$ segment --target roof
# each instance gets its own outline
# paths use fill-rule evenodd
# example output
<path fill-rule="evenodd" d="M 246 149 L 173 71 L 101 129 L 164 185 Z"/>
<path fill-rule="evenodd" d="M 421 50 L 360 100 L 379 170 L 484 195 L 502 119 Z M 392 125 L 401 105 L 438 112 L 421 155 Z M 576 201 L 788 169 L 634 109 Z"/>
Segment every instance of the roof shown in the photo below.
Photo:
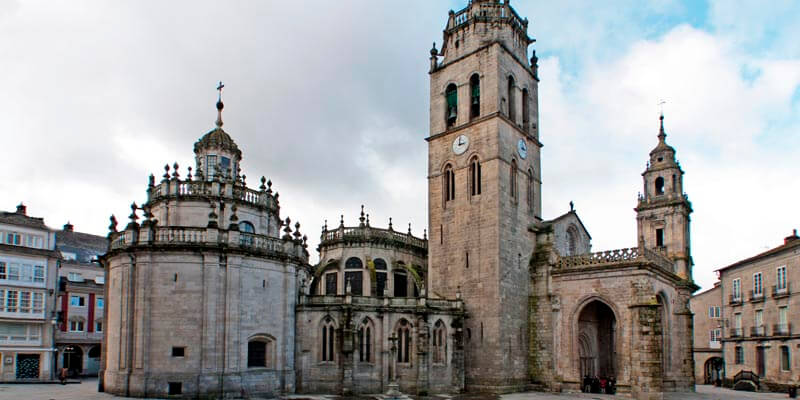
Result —
<path fill-rule="evenodd" d="M 0 223 L 2 223 L 24 227 L 44 230 L 48 231 L 50 230 L 45 224 L 42 218 L 32 217 L 22 214 L 16 212 L 12 212 L 0 211 Z"/>
<path fill-rule="evenodd" d="M 107 252 L 108 248 L 108 240 L 106 237 L 66 230 L 61 230 L 56 232 L 56 247 L 58 251 L 73 253 L 76 255 L 76 261 L 83 263 L 91 263 L 94 258 Z"/>
<path fill-rule="evenodd" d="M 591 236 L 582 221 L 579 217 L 576 211 L 574 209 L 560 216 L 548 221 L 545 221 L 546 224 L 551 224 L 566 218 L 572 215 L 576 218 L 584 232 L 586 233 L 590 240 Z"/>
<path fill-rule="evenodd" d="M 220 126 L 207 133 L 195 143 L 194 148 L 195 153 L 205 149 L 220 149 L 229 151 L 241 158 L 241 151 L 233 140 L 230 135 L 225 132 Z"/>
<path fill-rule="evenodd" d="M 751 263 L 789 250 L 800 248 L 800 239 L 796 236 L 791 236 L 785 239 L 784 244 L 751 257 L 734 263 L 722 268 L 716 270 L 716 272 L 721 272 L 736 267 Z"/>

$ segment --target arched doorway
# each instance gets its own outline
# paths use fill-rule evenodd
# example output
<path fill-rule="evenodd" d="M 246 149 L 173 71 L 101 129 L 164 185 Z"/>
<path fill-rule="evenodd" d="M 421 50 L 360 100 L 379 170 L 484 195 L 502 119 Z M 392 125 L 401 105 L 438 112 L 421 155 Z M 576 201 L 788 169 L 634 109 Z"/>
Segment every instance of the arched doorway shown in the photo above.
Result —
<path fill-rule="evenodd" d="M 88 355 L 87 363 L 86 374 L 91 376 L 95 376 L 98 374 L 101 355 L 101 345 L 95 345 L 88 350 L 87 357 Z"/>
<path fill-rule="evenodd" d="M 722 377 L 722 373 L 724 366 L 724 360 L 720 357 L 713 357 L 708 359 L 705 363 L 704 368 L 704 384 L 715 384 L 718 380 L 721 381 Z"/>
<path fill-rule="evenodd" d="M 62 364 L 64 368 L 68 369 L 69 376 L 77 376 L 81 375 L 83 368 L 83 351 L 80 346 L 74 345 L 68 345 L 64 347 Z"/>
<path fill-rule="evenodd" d="M 578 318 L 578 353 L 581 379 L 587 376 L 594 377 L 611 377 L 616 375 L 616 318 L 610 307 L 603 302 L 595 300 L 586 305 L 581 311 Z"/>

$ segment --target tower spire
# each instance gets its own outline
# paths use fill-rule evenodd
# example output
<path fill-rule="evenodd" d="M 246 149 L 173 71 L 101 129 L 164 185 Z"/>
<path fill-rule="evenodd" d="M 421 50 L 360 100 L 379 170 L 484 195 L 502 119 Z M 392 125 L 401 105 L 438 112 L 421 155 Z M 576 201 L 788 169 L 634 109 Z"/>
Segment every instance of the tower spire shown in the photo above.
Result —
<path fill-rule="evenodd" d="M 218 100 L 216 104 L 216 107 L 218 111 L 218 116 L 216 122 L 216 127 L 221 128 L 223 124 L 222 117 L 222 111 L 224 107 L 224 105 L 221 99 L 222 88 L 223 89 L 224 88 L 224 84 L 220 81 L 216 89 L 218 92 Z"/>
<path fill-rule="evenodd" d="M 665 143 L 666 133 L 665 135 L 664 124 L 664 114 L 663 105 L 667 102 L 664 100 L 660 100 L 658 103 L 660 110 L 660 118 L 659 116 L 660 124 L 660 128 L 658 137 L 660 142 Z"/>

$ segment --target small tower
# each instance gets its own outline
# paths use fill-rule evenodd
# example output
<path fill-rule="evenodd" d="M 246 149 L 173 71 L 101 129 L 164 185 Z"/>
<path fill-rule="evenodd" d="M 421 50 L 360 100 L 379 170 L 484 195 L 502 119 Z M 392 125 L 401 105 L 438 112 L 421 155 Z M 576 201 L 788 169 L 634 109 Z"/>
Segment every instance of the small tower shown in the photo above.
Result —
<path fill-rule="evenodd" d="M 647 168 L 642 174 L 644 183 L 644 192 L 639 195 L 638 204 L 635 210 L 637 214 L 637 230 L 640 242 L 648 249 L 655 249 L 675 262 L 675 274 L 685 279 L 692 281 L 691 269 L 693 264 L 690 249 L 690 216 L 692 208 L 687 196 L 683 191 L 682 181 L 684 172 L 675 158 L 675 149 L 665 142 L 664 117 L 662 113 L 660 120 L 659 142 L 651 152 Z"/>
<path fill-rule="evenodd" d="M 223 123 L 222 118 L 222 112 L 224 105 L 221 99 L 221 93 L 224 86 L 221 81 L 217 87 L 218 93 L 218 101 L 216 104 L 218 115 L 216 122 L 216 127 L 207 133 L 195 143 L 194 148 L 197 175 L 198 179 L 212 180 L 219 174 L 221 179 L 232 179 L 237 177 L 239 165 L 242 157 L 242 153 L 231 137 L 222 128 Z"/>

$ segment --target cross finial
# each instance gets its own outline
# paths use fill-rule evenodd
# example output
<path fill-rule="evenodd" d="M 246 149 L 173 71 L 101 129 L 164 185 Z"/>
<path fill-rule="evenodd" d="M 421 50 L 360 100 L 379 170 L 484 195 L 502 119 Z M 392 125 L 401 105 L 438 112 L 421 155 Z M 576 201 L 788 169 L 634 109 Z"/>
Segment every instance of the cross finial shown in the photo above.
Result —
<path fill-rule="evenodd" d="M 224 105 L 221 99 L 222 88 L 223 90 L 224 86 L 224 85 L 221 80 L 216 88 L 218 92 L 218 102 L 216 103 L 216 107 L 218 111 L 218 117 L 216 121 L 216 127 L 221 128 L 223 124 L 222 119 L 222 111 L 224 107 Z"/>
<path fill-rule="evenodd" d="M 660 98 L 657 104 L 659 107 L 660 111 L 660 115 L 663 119 L 664 113 L 664 109 L 663 105 L 666 104 L 666 101 Z"/>
<path fill-rule="evenodd" d="M 662 99 L 660 100 L 659 100 L 658 104 L 660 108 L 660 118 L 659 116 L 660 124 L 659 134 L 658 136 L 660 141 L 663 141 L 666 136 L 664 129 L 664 115 L 663 106 L 666 102 L 666 101 Z"/>

